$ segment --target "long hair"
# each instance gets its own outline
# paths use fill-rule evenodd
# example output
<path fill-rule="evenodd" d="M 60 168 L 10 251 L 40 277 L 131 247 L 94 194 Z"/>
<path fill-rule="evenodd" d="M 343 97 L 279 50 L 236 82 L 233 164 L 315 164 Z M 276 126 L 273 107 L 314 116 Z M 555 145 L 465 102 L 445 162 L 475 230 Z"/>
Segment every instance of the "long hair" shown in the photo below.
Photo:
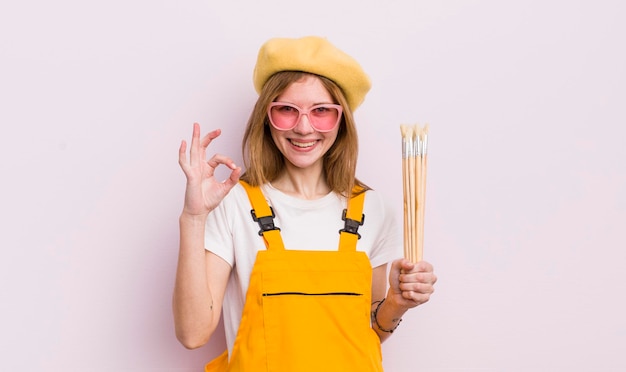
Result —
<path fill-rule="evenodd" d="M 249 118 L 242 142 L 243 161 L 246 169 L 241 178 L 252 186 L 256 186 L 273 181 L 279 176 L 285 165 L 285 160 L 282 154 L 276 146 L 271 135 L 267 113 L 268 106 L 293 83 L 301 79 L 308 73 L 295 71 L 282 71 L 271 76 L 265 84 Z M 334 82 L 322 76 L 312 75 L 319 78 L 335 102 L 343 107 L 343 113 L 336 140 L 323 157 L 323 170 L 326 181 L 331 190 L 343 196 L 352 196 L 352 191 L 355 184 L 365 191 L 370 188 L 356 178 L 356 166 L 358 154 L 358 137 L 352 112 L 349 107 L 342 91 Z"/>

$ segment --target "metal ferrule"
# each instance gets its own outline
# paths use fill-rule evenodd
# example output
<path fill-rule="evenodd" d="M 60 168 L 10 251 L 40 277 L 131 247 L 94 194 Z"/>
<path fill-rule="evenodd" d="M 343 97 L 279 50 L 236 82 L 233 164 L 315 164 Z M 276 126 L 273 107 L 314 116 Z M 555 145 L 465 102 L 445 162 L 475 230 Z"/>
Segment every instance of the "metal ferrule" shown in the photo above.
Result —
<path fill-rule="evenodd" d="M 414 156 L 417 157 L 421 156 L 422 151 L 421 153 L 422 148 L 421 147 L 421 141 L 419 136 L 416 136 L 414 142 L 413 147 L 414 145 Z"/>
<path fill-rule="evenodd" d="M 413 156 L 413 152 L 412 143 L 411 139 L 403 137 L 402 140 L 402 158 L 404 159 L 409 158 Z"/>

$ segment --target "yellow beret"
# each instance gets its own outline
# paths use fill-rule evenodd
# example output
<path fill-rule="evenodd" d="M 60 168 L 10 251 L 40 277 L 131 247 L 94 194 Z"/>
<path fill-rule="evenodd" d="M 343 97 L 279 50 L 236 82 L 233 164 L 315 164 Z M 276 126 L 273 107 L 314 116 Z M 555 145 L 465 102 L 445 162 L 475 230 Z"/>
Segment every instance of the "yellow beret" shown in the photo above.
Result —
<path fill-rule="evenodd" d="M 274 74 L 281 71 L 302 71 L 326 77 L 336 83 L 343 91 L 351 110 L 355 110 L 363 101 L 371 86 L 371 81 L 356 60 L 337 48 L 324 38 L 313 36 L 294 39 L 288 38 L 272 38 L 260 47 L 257 61 L 253 75 L 253 80 L 256 91 L 260 93 L 264 84 Z"/>

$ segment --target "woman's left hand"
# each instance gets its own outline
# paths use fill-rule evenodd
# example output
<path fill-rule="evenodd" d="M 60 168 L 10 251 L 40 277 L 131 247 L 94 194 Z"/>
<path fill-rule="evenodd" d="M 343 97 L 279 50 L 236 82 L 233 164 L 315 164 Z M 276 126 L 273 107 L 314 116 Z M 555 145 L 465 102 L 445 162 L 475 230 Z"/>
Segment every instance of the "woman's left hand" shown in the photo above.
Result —
<path fill-rule="evenodd" d="M 437 278 L 433 271 L 433 267 L 430 263 L 423 261 L 413 263 L 405 259 L 399 259 L 392 262 L 389 277 L 390 286 L 387 299 L 391 296 L 393 302 L 407 309 L 412 308 L 427 302 L 434 291 L 434 285 L 437 280 Z"/>

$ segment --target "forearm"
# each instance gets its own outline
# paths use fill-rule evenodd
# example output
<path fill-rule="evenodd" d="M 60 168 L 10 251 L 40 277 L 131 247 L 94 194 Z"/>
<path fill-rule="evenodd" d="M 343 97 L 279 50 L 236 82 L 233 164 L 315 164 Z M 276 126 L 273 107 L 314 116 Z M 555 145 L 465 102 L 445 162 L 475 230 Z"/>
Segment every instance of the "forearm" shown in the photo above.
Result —
<path fill-rule="evenodd" d="M 213 299 L 207 278 L 206 253 L 204 247 L 204 236 L 206 216 L 191 216 L 183 213 L 179 219 L 180 229 L 180 245 L 173 299 L 173 310 L 177 337 L 184 346 L 190 348 L 196 348 L 207 342 L 214 329 L 217 322 L 213 309 Z"/>

